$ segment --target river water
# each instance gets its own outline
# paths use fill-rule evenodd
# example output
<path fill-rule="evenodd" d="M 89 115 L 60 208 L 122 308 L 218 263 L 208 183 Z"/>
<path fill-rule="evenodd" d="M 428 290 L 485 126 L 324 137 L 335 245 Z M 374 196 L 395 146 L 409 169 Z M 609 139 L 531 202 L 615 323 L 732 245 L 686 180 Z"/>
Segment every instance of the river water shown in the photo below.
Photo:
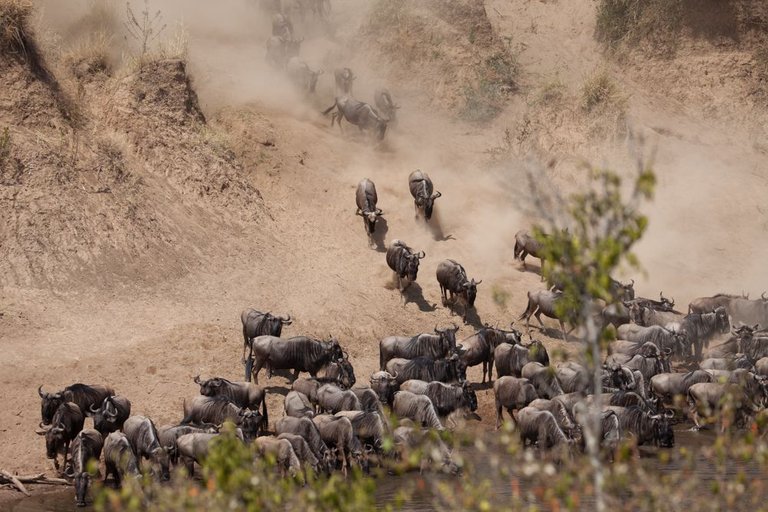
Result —
<path fill-rule="evenodd" d="M 691 432 L 687 430 L 675 431 L 676 437 L 676 447 L 688 447 L 696 453 L 696 462 L 693 476 L 697 481 L 696 485 L 702 488 L 724 474 L 732 476 L 741 471 L 751 480 L 762 480 L 768 490 L 768 474 L 755 464 L 728 464 L 724 473 L 710 460 L 706 459 L 697 448 L 710 445 L 715 442 L 716 436 L 712 431 Z M 410 512 L 423 512 L 435 510 L 433 494 L 429 482 L 441 481 L 449 482 L 455 477 L 445 476 L 431 476 L 427 479 L 422 479 L 417 472 L 398 476 L 383 476 L 378 479 L 376 493 L 377 503 L 392 503 L 403 488 L 411 489 L 410 499 L 398 509 Z M 8 505 L 8 512 L 57 512 L 77 510 L 91 511 L 93 507 L 75 508 L 74 491 L 71 487 L 54 490 L 28 498 L 21 499 Z M 473 473 L 491 481 L 491 486 L 488 496 L 491 502 L 503 504 L 513 495 L 513 489 L 508 478 L 504 479 L 492 477 L 496 474 L 489 461 L 489 457 L 471 449 L 464 449 L 462 452 L 472 467 Z M 641 453 L 642 461 L 647 470 L 665 473 L 674 473 L 681 470 L 681 462 L 674 457 L 662 462 L 656 455 L 658 448 L 642 448 Z M 591 508 L 588 503 L 581 503 L 581 508 L 587 511 Z M 768 502 L 766 495 L 764 502 Z"/>

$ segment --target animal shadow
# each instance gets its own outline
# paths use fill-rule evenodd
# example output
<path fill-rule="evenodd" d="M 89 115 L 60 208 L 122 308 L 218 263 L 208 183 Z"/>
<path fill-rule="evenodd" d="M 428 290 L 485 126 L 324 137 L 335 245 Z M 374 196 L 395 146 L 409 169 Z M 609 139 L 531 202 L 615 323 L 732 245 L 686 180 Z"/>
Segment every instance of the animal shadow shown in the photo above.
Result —
<path fill-rule="evenodd" d="M 414 282 L 403 292 L 404 306 L 411 302 L 415 303 L 422 312 L 434 312 L 437 308 L 437 304 L 431 304 L 424 298 L 421 286 L 418 283 Z"/>
<path fill-rule="evenodd" d="M 476 308 L 472 307 L 467 311 L 466 315 L 466 319 L 465 323 L 472 326 L 476 329 L 481 329 L 485 326 L 478 314 Z"/>
<path fill-rule="evenodd" d="M 375 245 L 374 247 L 377 252 L 386 252 L 387 248 L 385 242 L 388 231 L 388 225 L 387 220 L 383 217 L 379 217 L 376 223 L 376 229 L 373 235 L 373 241 Z"/>
<path fill-rule="evenodd" d="M 264 387 L 265 391 L 271 394 L 278 394 L 283 396 L 287 395 L 290 389 L 283 386 L 273 385 L 275 386 L 268 386 Z"/>
<path fill-rule="evenodd" d="M 432 237 L 436 241 L 440 241 L 455 240 L 454 236 L 450 234 L 446 235 L 443 230 L 439 216 L 435 212 L 429 222 L 424 218 L 425 225 Z"/>

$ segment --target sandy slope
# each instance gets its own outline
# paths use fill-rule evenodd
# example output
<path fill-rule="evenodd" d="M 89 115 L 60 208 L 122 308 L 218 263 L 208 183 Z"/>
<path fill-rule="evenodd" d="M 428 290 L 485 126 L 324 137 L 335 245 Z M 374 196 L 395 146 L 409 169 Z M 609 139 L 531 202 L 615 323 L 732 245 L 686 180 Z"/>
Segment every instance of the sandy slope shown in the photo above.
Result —
<path fill-rule="evenodd" d="M 451 257 L 463 263 L 471 276 L 482 280 L 474 321 L 507 326 L 524 308 L 526 291 L 540 287 L 538 274 L 520 271 L 511 254 L 514 233 L 524 222 L 515 206 L 514 190 L 523 165 L 515 156 L 502 166 L 489 166 L 485 150 L 495 144 L 503 128 L 519 121 L 517 103 L 490 128 L 463 124 L 427 105 L 414 84 L 399 84 L 403 118 L 381 147 L 373 147 L 351 129 L 342 134 L 317 113 L 331 93 L 327 81 L 312 108 L 286 108 L 277 87 L 241 87 L 252 73 L 247 66 L 224 74 L 219 60 L 227 43 L 247 55 L 261 55 L 261 40 L 251 36 L 233 37 L 191 63 L 203 106 L 214 129 L 225 127 L 228 136 L 242 142 L 237 152 L 251 183 L 262 193 L 266 216 L 254 223 L 234 223 L 222 238 L 197 215 L 188 222 L 210 233 L 215 255 L 184 268 L 183 277 L 109 287 L 88 284 L 65 289 L 5 288 L 0 294 L 3 393 L 0 399 L 0 468 L 27 473 L 52 470 L 43 455 L 44 442 L 32 432 L 39 421 L 37 385 L 53 390 L 74 382 L 107 382 L 132 400 L 135 412 L 152 416 L 159 425 L 179 420 L 182 400 L 197 393 L 191 378 L 198 374 L 241 378 L 239 311 L 250 306 L 292 315 L 296 321 L 284 334 L 336 335 L 351 355 L 360 384 L 377 368 L 378 340 L 385 335 L 417 333 L 458 320 L 441 307 L 434 271 L 440 259 Z M 630 118 L 634 128 L 649 131 L 656 146 L 660 186 L 650 213 L 653 223 L 638 251 L 648 275 L 638 281 L 639 292 L 652 297 L 662 290 L 684 304 L 692 297 L 724 290 L 760 292 L 766 285 L 765 259 L 768 255 L 765 158 L 741 127 L 688 118 L 661 96 L 644 92 L 644 83 L 637 80 L 623 84 L 631 94 Z M 486 2 L 492 25 L 519 46 L 530 89 L 554 74 L 576 83 L 600 60 L 591 37 L 591 2 L 574 0 L 563 10 L 561 2 Z M 394 289 L 382 250 L 368 249 L 361 219 L 354 215 L 354 187 L 363 176 L 375 181 L 386 222 L 385 241 L 399 238 L 428 254 L 405 306 Z M 417 167 L 429 173 L 442 194 L 430 227 L 415 219 L 406 176 Z M 287 380 L 279 375 L 269 381 L 271 418 L 279 418 Z M 586 148 L 576 156 L 601 151 L 609 162 L 626 164 L 625 149 Z M 490 428 L 492 390 L 479 390 L 484 428 Z M 364 92 L 380 79 L 378 67 L 360 82 Z M 322 40 L 326 47 L 344 56 L 339 38 Z M 223 99 L 237 107 L 217 113 Z M 461 326 L 460 337 L 470 335 L 473 326 Z M 469 378 L 479 382 L 479 369 L 474 368 Z M 545 337 L 551 349 L 563 344 Z M 234 92 L 221 84 L 241 84 Z M 265 136 L 276 145 L 262 148 Z"/>

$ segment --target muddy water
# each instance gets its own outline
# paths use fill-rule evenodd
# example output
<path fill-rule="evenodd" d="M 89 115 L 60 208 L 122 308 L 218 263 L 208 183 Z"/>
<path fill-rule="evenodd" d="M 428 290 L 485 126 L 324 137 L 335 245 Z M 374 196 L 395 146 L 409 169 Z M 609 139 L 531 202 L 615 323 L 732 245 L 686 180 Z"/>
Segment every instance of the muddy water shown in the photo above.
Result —
<path fill-rule="evenodd" d="M 436 510 L 433 502 L 435 497 L 430 489 L 430 485 L 416 473 L 411 473 L 401 476 L 386 476 L 380 478 L 377 485 L 376 496 L 378 503 L 392 503 L 403 488 L 412 489 L 411 497 L 399 510 L 414 512 L 423 512 Z M 74 502 L 74 493 L 72 488 L 64 488 L 20 500 L 9 505 L 8 512 L 56 512 L 76 510 L 90 511 L 93 507 L 77 508 Z M 489 478 L 493 481 L 490 496 L 493 501 L 502 504 L 513 494 L 507 479 L 492 479 L 494 471 L 485 457 L 476 452 L 465 451 L 465 456 L 480 478 Z M 676 433 L 676 446 L 690 448 L 695 451 L 699 447 L 712 445 L 716 436 L 712 431 L 691 432 L 687 430 L 680 430 Z M 666 473 L 673 473 L 681 470 L 680 464 L 673 456 L 667 463 L 661 463 L 656 456 L 658 449 L 644 447 L 641 451 L 641 456 L 648 469 Z M 697 454 L 695 475 L 702 488 L 709 482 L 723 475 L 713 464 L 702 455 Z M 748 478 L 768 482 L 768 474 L 755 465 L 741 465 L 729 464 L 725 471 L 725 475 L 734 475 L 739 471 L 744 471 Z M 435 478 L 439 481 L 450 482 L 453 477 L 429 477 L 434 482 Z M 582 507 L 588 504 L 582 502 Z"/>

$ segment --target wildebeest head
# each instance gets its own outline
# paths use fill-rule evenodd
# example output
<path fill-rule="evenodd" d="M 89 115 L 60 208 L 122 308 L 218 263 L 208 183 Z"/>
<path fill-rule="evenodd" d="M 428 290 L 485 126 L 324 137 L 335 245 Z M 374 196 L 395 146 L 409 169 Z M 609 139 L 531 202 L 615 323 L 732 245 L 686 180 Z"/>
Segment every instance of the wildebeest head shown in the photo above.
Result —
<path fill-rule="evenodd" d="M 549 360 L 548 353 L 546 349 L 542 343 L 538 340 L 532 340 L 532 342 L 525 348 L 527 348 L 530 360 L 533 361 L 538 362 L 545 366 L 549 366 Z"/>
<path fill-rule="evenodd" d="M 624 366 L 613 364 L 604 368 L 608 371 L 607 378 L 607 385 L 616 389 L 624 391 L 635 389 L 635 379 L 630 369 Z"/>
<path fill-rule="evenodd" d="M 475 390 L 472 387 L 469 382 L 465 380 L 462 383 L 462 388 L 464 399 L 467 403 L 470 411 L 476 411 L 478 406 L 478 402 Z"/>
<path fill-rule="evenodd" d="M 46 432 L 39 434 L 45 436 L 46 444 L 46 455 L 48 459 L 55 459 L 58 451 L 65 441 L 65 428 L 63 424 L 59 423 L 44 431 Z"/>
<path fill-rule="evenodd" d="M 439 329 L 435 326 L 434 332 L 439 335 L 441 339 L 447 342 L 450 349 L 455 351 L 456 347 L 456 333 L 459 328 L 454 322 L 453 327 L 443 329 Z"/>
<path fill-rule="evenodd" d="M 76 504 L 78 507 L 82 507 L 86 506 L 86 498 L 87 490 L 91 477 L 90 473 L 85 472 L 74 475 L 74 485 L 76 493 Z"/>
<path fill-rule="evenodd" d="M 417 203 L 420 202 L 419 206 L 423 208 L 425 217 L 427 220 L 431 219 L 432 214 L 434 205 L 434 201 L 442 195 L 438 190 L 430 195 L 420 197 Z"/>
<path fill-rule="evenodd" d="M 379 371 L 371 375 L 370 380 L 370 386 L 377 394 L 380 401 L 389 404 L 391 403 L 395 392 L 397 391 L 398 387 L 396 376 L 394 376 L 385 371 Z"/>
<path fill-rule="evenodd" d="M 119 428 L 115 423 L 118 414 L 118 410 L 113 400 L 113 395 L 105 398 L 99 407 L 95 404 L 91 405 L 90 412 L 93 414 L 94 428 L 103 435 L 118 430 Z"/>
<path fill-rule="evenodd" d="M 42 391 L 42 384 L 37 391 L 42 400 L 41 405 L 41 413 L 42 421 L 40 424 L 41 428 L 44 425 L 50 425 L 54 415 L 59 406 L 64 402 L 64 398 L 62 392 L 52 393 L 46 393 Z"/>
<path fill-rule="evenodd" d="M 473 306 L 476 298 L 477 292 L 477 287 L 483 280 L 476 281 L 472 279 L 464 283 L 462 287 L 466 290 L 466 294 L 467 302 L 468 306 Z"/>
<path fill-rule="evenodd" d="M 649 419 L 653 422 L 653 435 L 654 443 L 661 447 L 669 448 L 674 447 L 674 433 L 671 420 L 674 416 L 673 411 L 668 410 L 659 414 L 649 415 Z"/>
<path fill-rule="evenodd" d="M 268 312 L 269 313 L 265 313 L 263 321 L 265 325 L 266 331 L 268 334 L 276 337 L 280 337 L 282 332 L 283 325 L 290 325 L 292 322 L 291 316 L 287 315 L 286 317 L 280 316 L 276 316 Z"/>
<path fill-rule="evenodd" d="M 611 279 L 611 294 L 617 299 L 623 301 L 630 301 L 635 298 L 634 283 L 633 278 L 629 284 L 625 284 L 619 281 Z"/>
<path fill-rule="evenodd" d="M 369 234 L 373 234 L 375 231 L 375 227 L 378 217 L 383 215 L 384 213 L 381 209 L 377 208 L 373 211 L 366 211 L 364 212 L 358 209 L 357 214 L 363 217 L 365 221 L 366 230 Z"/>
<path fill-rule="evenodd" d="M 173 450 L 173 447 L 165 447 L 159 446 L 152 451 L 151 456 L 152 461 L 160 466 L 161 481 L 168 481 L 170 478 L 170 461 L 169 450 Z"/>
<path fill-rule="evenodd" d="M 412 281 L 416 281 L 419 265 L 419 260 L 425 257 L 425 251 L 421 251 L 417 253 L 406 254 L 403 256 L 407 259 L 405 273 L 408 278 Z"/>
<path fill-rule="evenodd" d="M 721 306 L 712 311 L 715 315 L 716 320 L 716 326 L 720 333 L 728 333 L 730 329 L 730 325 L 728 315 L 725 306 Z"/>
<path fill-rule="evenodd" d="M 249 442 L 257 437 L 260 428 L 264 418 L 258 411 L 254 411 L 247 409 L 241 409 L 238 415 L 238 419 L 237 424 L 240 428 L 242 430 L 245 441 Z"/>
<path fill-rule="evenodd" d="M 457 353 L 453 353 L 448 359 L 453 367 L 453 373 L 457 381 L 465 381 L 466 379 L 467 364 L 464 361 Z"/>
<path fill-rule="evenodd" d="M 336 364 L 338 365 L 340 374 L 339 377 L 339 381 L 347 390 L 353 387 L 356 381 L 354 373 L 354 369 L 348 358 L 347 353 L 343 351 L 344 357 L 336 360 Z"/>

